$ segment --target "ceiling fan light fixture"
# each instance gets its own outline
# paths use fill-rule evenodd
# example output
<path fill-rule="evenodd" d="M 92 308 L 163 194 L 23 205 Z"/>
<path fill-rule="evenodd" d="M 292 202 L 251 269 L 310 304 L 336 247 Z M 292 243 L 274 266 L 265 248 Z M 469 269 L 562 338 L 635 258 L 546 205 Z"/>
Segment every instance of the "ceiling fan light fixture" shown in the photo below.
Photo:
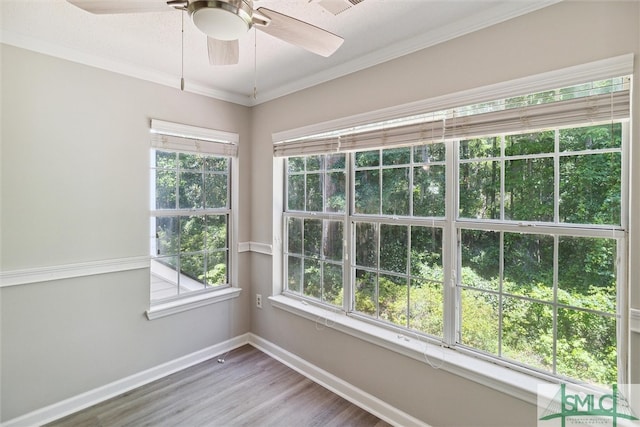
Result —
<path fill-rule="evenodd" d="M 215 1 L 199 1 L 191 2 L 187 8 L 194 24 L 197 28 L 208 36 L 220 40 L 236 40 L 248 32 L 252 25 L 252 16 L 253 6 L 251 0 L 219 0 Z"/>

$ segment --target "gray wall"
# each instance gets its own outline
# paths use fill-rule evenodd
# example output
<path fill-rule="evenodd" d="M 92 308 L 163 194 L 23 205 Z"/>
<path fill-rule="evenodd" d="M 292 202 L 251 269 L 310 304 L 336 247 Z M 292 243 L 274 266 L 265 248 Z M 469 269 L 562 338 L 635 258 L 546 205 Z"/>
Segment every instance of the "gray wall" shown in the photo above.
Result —
<path fill-rule="evenodd" d="M 252 206 L 273 206 L 271 182 L 267 177 L 273 177 L 271 134 L 276 132 L 491 84 L 634 52 L 637 71 L 640 48 L 640 2 L 564 2 L 507 22 L 258 106 L 252 109 L 253 147 Z M 316 330 L 314 323 L 266 305 L 261 311 L 252 307 L 252 331 L 364 390 L 435 426 L 453 425 L 494 426 L 536 425 L 535 407 L 508 396 L 369 344 L 328 329 Z M 635 196 L 632 200 L 631 265 L 631 282 L 633 305 L 640 308 L 640 273 L 637 261 L 640 249 L 640 205 Z M 272 268 L 271 258 L 256 253 L 253 260 L 253 291 L 267 295 L 272 292 L 272 283 L 265 279 Z M 252 215 L 252 241 L 272 242 L 272 216 L 261 210 Z M 633 336 L 632 381 L 640 382 L 638 336 Z M 640 174 L 634 172 L 640 162 L 640 150 L 634 150 L 632 158 L 632 188 L 640 188 Z M 633 125 L 633 140 L 638 141 L 640 125 L 636 108 Z M 639 105 L 637 89 L 633 105 Z M 639 88 L 637 72 L 633 85 Z"/>
<path fill-rule="evenodd" d="M 234 132 L 240 134 L 240 161 L 249 164 L 249 108 L 219 101 L 8 46 L 2 45 L 1 245 L 1 267 L 5 271 L 143 256 L 148 255 L 149 233 L 149 119 L 155 118 Z M 226 340 L 249 331 L 249 268 L 240 268 L 239 285 L 245 289 L 239 298 L 149 322 L 143 315 L 149 304 L 149 272 L 144 269 L 1 288 L 1 419 L 5 421 Z M 250 240 L 248 173 L 240 178 L 240 241 Z M 249 255 L 242 252 L 238 261 L 244 266 L 250 265 Z"/>

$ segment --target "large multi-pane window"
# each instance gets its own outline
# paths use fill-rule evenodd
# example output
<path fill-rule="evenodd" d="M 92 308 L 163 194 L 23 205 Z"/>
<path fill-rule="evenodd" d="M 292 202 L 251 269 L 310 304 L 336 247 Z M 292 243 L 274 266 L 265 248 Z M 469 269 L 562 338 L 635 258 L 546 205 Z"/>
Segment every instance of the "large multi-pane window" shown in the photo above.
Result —
<path fill-rule="evenodd" d="M 628 144 L 628 99 L 625 113 L 603 113 L 600 120 L 563 113 L 575 103 L 562 102 L 582 96 L 573 88 L 459 109 L 456 114 L 476 116 L 487 133 L 474 132 L 474 117 L 456 126 L 435 119 L 452 116 L 450 111 L 430 115 L 432 123 L 423 126 L 442 130 L 441 139 L 416 137 L 388 147 L 389 133 L 380 125 L 380 148 L 372 148 L 370 127 L 364 150 L 353 144 L 340 153 L 288 156 L 286 160 L 286 189 L 284 257 L 286 275 L 285 293 L 342 309 L 350 315 L 393 329 L 405 330 L 459 349 L 551 375 L 597 384 L 616 383 L 621 377 L 620 366 L 624 366 L 623 298 L 625 293 L 626 221 L 625 155 Z M 486 127 L 482 114 L 496 105 L 507 111 L 509 102 L 517 104 L 514 108 L 533 107 L 535 121 L 544 115 L 545 126 L 518 130 L 509 125 Z M 620 91 L 620 79 L 590 84 L 587 97 L 597 96 L 604 103 Z M 415 130 L 415 119 L 406 129 Z"/>
<path fill-rule="evenodd" d="M 231 264 L 230 242 L 232 237 L 231 180 L 235 147 L 229 143 L 184 137 L 174 132 L 185 131 L 202 137 L 203 134 L 220 132 L 165 122 L 154 121 L 162 133 L 153 136 L 150 161 L 151 213 L 150 229 L 151 269 L 151 303 L 170 301 L 203 293 L 231 285 Z"/>

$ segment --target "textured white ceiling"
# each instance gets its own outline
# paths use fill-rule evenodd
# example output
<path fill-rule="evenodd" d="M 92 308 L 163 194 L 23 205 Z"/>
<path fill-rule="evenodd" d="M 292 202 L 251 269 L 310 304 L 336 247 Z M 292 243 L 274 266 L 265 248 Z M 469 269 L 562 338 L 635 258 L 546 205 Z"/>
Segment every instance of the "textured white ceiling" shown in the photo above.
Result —
<path fill-rule="evenodd" d="M 313 24 L 344 37 L 344 43 L 334 55 L 328 58 L 320 57 L 253 29 L 240 40 L 240 64 L 229 66 L 209 66 L 207 56 L 206 37 L 197 30 L 186 15 L 184 25 L 184 73 L 186 90 L 245 105 L 254 105 L 368 67 L 553 4 L 560 0 L 365 0 L 337 15 L 330 13 L 315 0 L 256 0 L 254 6 L 269 8 Z M 2 42 L 179 88 L 182 64 L 181 45 L 182 12 L 170 9 L 166 12 L 137 14 L 93 15 L 62 0 L 0 0 Z"/>

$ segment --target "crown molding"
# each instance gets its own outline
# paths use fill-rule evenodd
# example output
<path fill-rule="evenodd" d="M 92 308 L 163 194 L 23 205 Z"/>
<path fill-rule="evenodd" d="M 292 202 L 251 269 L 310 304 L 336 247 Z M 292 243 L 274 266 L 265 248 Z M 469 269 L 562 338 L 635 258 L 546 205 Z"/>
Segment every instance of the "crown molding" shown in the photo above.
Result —
<path fill-rule="evenodd" d="M 180 90 L 180 80 L 175 76 L 148 68 L 134 65 L 115 59 L 96 55 L 45 41 L 2 29 L 0 33 L 0 43 L 28 50 L 96 68 L 154 83 Z M 186 81 L 184 91 L 212 98 L 245 106 L 249 106 L 250 97 L 209 87 L 198 82 Z"/>
<path fill-rule="evenodd" d="M 527 2 L 509 1 L 454 23 L 425 33 L 420 36 L 397 43 L 342 64 L 285 84 L 273 89 L 258 93 L 256 98 L 247 95 L 226 91 L 208 86 L 199 82 L 187 81 L 184 91 L 244 106 L 255 106 L 272 100 L 400 57 L 497 24 L 560 2 L 562 0 L 542 0 L 538 2 Z M 159 72 L 149 68 L 132 65 L 119 60 L 100 56 L 1 29 L 0 34 L 0 42 L 17 47 L 151 82 L 179 90 L 180 85 L 179 78 L 173 75 Z"/>
<path fill-rule="evenodd" d="M 251 106 L 260 104 L 352 73 L 363 70 L 436 45 L 483 29 L 555 4 L 563 0 L 543 0 L 533 3 L 513 1 L 505 3 L 454 23 L 428 32 L 412 39 L 405 40 L 323 71 L 289 83 L 269 91 L 258 93 L 257 99 L 250 99 L 249 104 Z"/>

